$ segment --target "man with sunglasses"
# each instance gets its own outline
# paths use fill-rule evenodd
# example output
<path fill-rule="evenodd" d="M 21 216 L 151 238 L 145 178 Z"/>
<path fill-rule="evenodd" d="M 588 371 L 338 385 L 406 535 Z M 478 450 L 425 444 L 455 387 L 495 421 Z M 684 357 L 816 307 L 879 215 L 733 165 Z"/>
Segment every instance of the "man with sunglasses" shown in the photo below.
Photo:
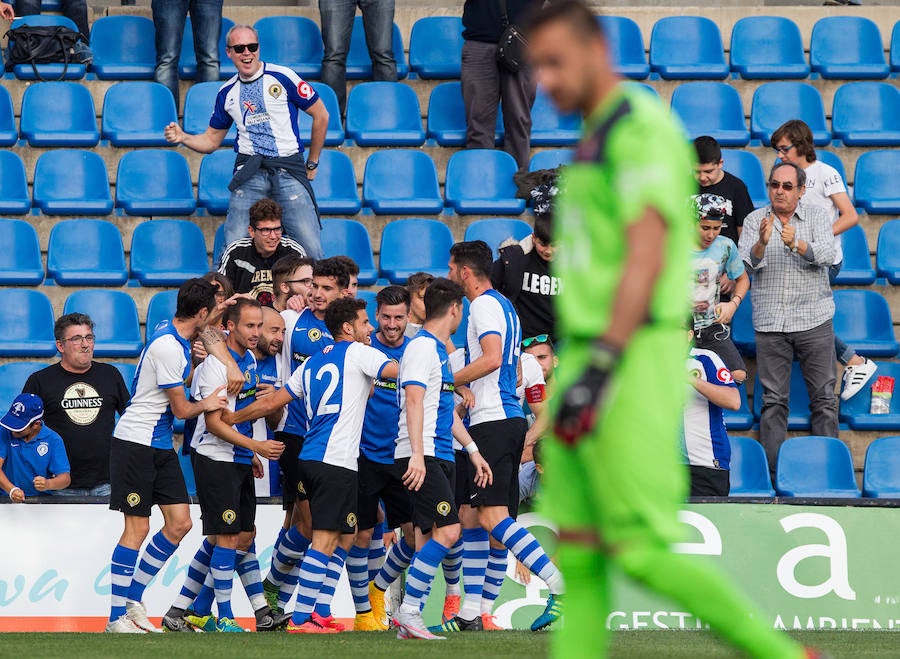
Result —
<path fill-rule="evenodd" d="M 239 73 L 226 81 L 219 91 L 207 131 L 198 135 L 187 134 L 174 121 L 165 128 L 165 137 L 170 143 L 182 144 L 199 153 L 211 153 L 219 148 L 232 125 L 237 127 L 235 171 L 229 187 L 232 193 L 225 225 L 225 243 L 229 244 L 245 236 L 250 207 L 258 200 L 269 196 L 284 208 L 284 232 L 302 245 L 312 258 L 322 258 L 318 211 L 310 182 L 315 176 L 328 125 L 328 112 L 315 89 L 289 68 L 261 61 L 258 35 L 253 27 L 238 24 L 226 34 L 227 53 Z M 308 158 L 304 159 L 304 146 L 297 119 L 300 110 L 312 116 Z"/>
<path fill-rule="evenodd" d="M 804 170 L 796 164 L 784 162 L 773 166 L 768 181 L 770 204 L 750 214 L 745 220 L 739 246 L 741 257 L 753 277 L 752 298 L 758 373 L 763 403 L 760 422 L 760 440 L 766 450 L 770 470 L 774 481 L 778 449 L 786 437 L 792 363 L 798 359 L 809 394 L 811 417 L 811 434 L 838 437 L 837 403 L 834 392 L 836 377 L 833 324 L 834 304 L 827 272 L 834 258 L 831 218 L 823 209 L 799 203 L 805 191 L 806 177 Z"/>

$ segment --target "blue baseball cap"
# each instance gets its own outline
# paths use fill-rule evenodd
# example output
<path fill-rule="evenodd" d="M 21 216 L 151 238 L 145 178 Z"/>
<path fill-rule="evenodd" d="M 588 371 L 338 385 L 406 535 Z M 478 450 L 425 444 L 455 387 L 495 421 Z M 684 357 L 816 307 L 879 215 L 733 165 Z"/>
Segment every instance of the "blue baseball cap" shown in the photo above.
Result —
<path fill-rule="evenodd" d="M 42 401 L 36 394 L 24 393 L 16 397 L 7 413 L 0 420 L 0 426 L 14 432 L 20 432 L 37 420 L 42 418 L 44 410 Z"/>

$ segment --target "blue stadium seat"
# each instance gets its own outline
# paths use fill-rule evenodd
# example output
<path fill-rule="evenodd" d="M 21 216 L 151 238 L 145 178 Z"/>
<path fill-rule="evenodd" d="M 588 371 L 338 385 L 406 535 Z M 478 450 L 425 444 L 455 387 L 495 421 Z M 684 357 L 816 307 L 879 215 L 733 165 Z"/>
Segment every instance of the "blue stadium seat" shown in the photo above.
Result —
<path fill-rule="evenodd" d="M 742 301 L 732 319 L 732 332 L 731 337 L 733 342 L 743 356 L 747 357 L 755 357 L 756 351 L 755 334 L 752 321 L 752 293 Z"/>
<path fill-rule="evenodd" d="M 50 300 L 41 291 L 30 289 L 22 289 L 2 288 L 0 292 L 0 307 L 5 311 L 0 316 L 0 357 L 51 357 L 57 354 L 53 329 L 55 318 Z"/>
<path fill-rule="evenodd" d="M 577 113 L 561 114 L 548 95 L 538 88 L 533 106 L 531 110 L 532 125 L 531 134 L 531 145 L 536 147 L 545 146 L 567 146 L 576 144 L 579 140 L 581 135 L 581 115 Z"/>
<path fill-rule="evenodd" d="M 178 121 L 176 106 L 170 90 L 160 83 L 147 81 L 118 82 L 108 89 L 104 98 L 102 125 L 102 137 L 110 141 L 113 146 L 128 147 L 170 146 L 164 136 L 164 129 L 169 123 Z"/>
<path fill-rule="evenodd" d="M 185 96 L 184 103 L 184 114 L 183 127 L 184 131 L 190 134 L 203 134 L 209 126 L 209 122 L 215 105 L 215 101 L 219 90 L 222 86 L 220 82 L 213 81 L 196 83 L 190 86 Z M 232 123 L 221 145 L 230 147 L 234 144 L 237 133 L 236 128 Z"/>
<path fill-rule="evenodd" d="M 761 140 L 764 145 L 769 146 L 772 133 L 785 122 L 791 119 L 800 119 L 807 123 L 812 132 L 815 145 L 820 146 L 828 145 L 831 140 L 831 134 L 826 125 L 825 114 L 821 96 L 816 88 L 806 82 L 781 82 L 764 83 L 757 88 L 753 96 L 751 111 L 751 139 Z"/>
<path fill-rule="evenodd" d="M 739 436 L 729 436 L 732 454 L 730 464 L 730 491 L 729 496 L 748 497 L 772 497 L 776 494 L 772 486 L 765 451 L 761 444 L 752 438 Z"/>
<path fill-rule="evenodd" d="M 155 31 L 152 20 L 148 17 L 120 15 L 122 16 L 104 16 L 94 21 L 91 27 L 90 41 L 93 54 L 91 70 L 100 80 L 122 80 L 153 79 L 156 64 Z"/>
<path fill-rule="evenodd" d="M 738 389 L 740 393 L 741 401 L 741 407 L 737 410 L 723 410 L 726 427 L 731 430 L 747 430 L 751 428 L 756 420 L 750 408 L 747 397 L 746 386 L 739 386 Z"/>
<path fill-rule="evenodd" d="M 463 43 L 461 18 L 457 16 L 429 16 L 418 20 L 412 25 L 409 48 L 409 65 L 411 70 L 423 79 L 459 79 L 461 70 L 461 60 Z"/>
<path fill-rule="evenodd" d="M 85 64 L 72 62 L 67 65 L 60 63 L 36 64 L 37 73 L 31 63 L 14 65 L 12 70 L 15 77 L 22 80 L 78 80 L 84 78 L 87 68 Z M 77 32 L 78 28 L 72 20 L 64 16 L 44 15 L 32 15 L 16 18 L 8 28 L 12 30 L 25 25 L 33 27 L 46 26 L 62 26 Z M 13 40 L 10 40 L 8 45 L 10 52 L 13 45 Z"/>
<path fill-rule="evenodd" d="M 672 110 L 680 117 L 690 139 L 705 135 L 713 136 L 721 146 L 746 146 L 750 140 L 750 134 L 746 124 L 741 98 L 736 88 L 724 82 L 706 81 L 681 83 L 673 93 L 671 103 Z"/>
<path fill-rule="evenodd" d="M 377 293 L 375 291 L 363 290 L 359 290 L 357 293 L 357 299 L 362 299 L 366 301 L 366 310 L 370 323 L 374 328 L 378 328 L 377 315 L 377 306 L 376 297 Z"/>
<path fill-rule="evenodd" d="M 0 286 L 33 286 L 41 284 L 45 278 L 41 258 L 41 250 L 36 231 L 32 225 L 24 220 L 0 218 L 0 245 L 5 246 L 0 251 Z"/>
<path fill-rule="evenodd" d="M 503 242 L 511 238 L 518 241 L 532 234 L 532 227 L 525 221 L 515 218 L 490 218 L 472 222 L 467 226 L 464 237 L 464 241 L 482 240 L 490 246 L 493 251 L 495 259 L 498 255 L 498 249 Z"/>
<path fill-rule="evenodd" d="M 264 45 L 266 61 L 270 61 L 289 68 L 302 77 L 317 78 L 321 77 L 321 65 L 324 52 L 321 32 L 318 25 L 309 18 L 298 16 L 267 16 L 256 21 L 253 26 L 259 34 L 259 42 Z"/>
<path fill-rule="evenodd" d="M 326 257 L 345 255 L 353 259 L 360 267 L 359 284 L 363 286 L 370 286 L 376 283 L 378 276 L 378 270 L 375 264 L 370 238 L 367 229 L 358 221 L 350 219 L 324 218 L 322 222 L 321 240 L 323 251 Z"/>
<path fill-rule="evenodd" d="M 354 140 L 359 146 L 421 146 L 425 140 L 425 133 L 422 127 L 420 106 L 415 92 L 412 88 L 402 83 L 384 82 L 365 82 L 357 85 L 351 90 L 347 103 L 346 128 L 347 137 Z"/>
<path fill-rule="evenodd" d="M 650 44 L 650 68 L 664 79 L 725 79 L 729 73 L 729 67 L 725 59 L 721 35 L 718 26 L 710 18 L 698 16 L 670 16 L 658 19 L 652 30 Z"/>
<path fill-rule="evenodd" d="M 6 150 L 0 150 L 0 213 L 9 214 L 23 214 L 28 212 L 31 207 L 31 200 L 29 196 L 24 164 L 19 155 L 12 151 Z"/>
<path fill-rule="evenodd" d="M 197 70 L 196 55 L 194 44 L 191 20 L 188 15 L 185 25 L 178 65 L 178 74 L 181 79 L 192 80 L 196 78 Z M 236 68 L 227 55 L 226 46 L 226 33 L 236 24 L 232 20 L 223 16 L 221 26 L 219 42 L 219 80 L 226 80 L 237 73 Z"/>
<path fill-rule="evenodd" d="M 168 150 L 143 149 L 125 153 L 120 159 L 117 172 L 116 187 L 116 206 L 123 209 L 128 215 L 148 216 L 157 215 L 189 215 L 194 211 L 196 204 L 189 167 L 186 158 L 176 151 Z"/>
<path fill-rule="evenodd" d="M 361 16 L 356 16 L 354 20 L 349 48 L 346 61 L 346 79 L 363 79 L 368 80 L 372 78 L 372 64 L 365 38 L 365 33 Z M 395 22 L 392 32 L 392 48 L 396 66 L 398 79 L 405 79 L 408 75 L 409 69 L 404 52 L 404 47 L 399 29 Z"/>
<path fill-rule="evenodd" d="M 820 436 L 804 436 L 787 439 L 781 446 L 778 454 L 775 485 L 778 496 L 836 498 L 859 498 L 861 493 L 857 487 L 850 450 L 840 439 Z"/>
<path fill-rule="evenodd" d="M 341 119 L 341 114 L 335 92 L 327 85 L 320 82 L 310 83 L 319 95 L 329 114 L 328 125 L 324 145 L 329 146 L 340 146 L 345 140 L 344 128 Z M 309 143 L 309 137 L 312 125 L 312 117 L 305 112 L 301 111 L 296 114 L 299 133 L 305 144 Z"/>
<path fill-rule="evenodd" d="M 856 162 L 854 178 L 854 198 L 856 206 L 861 208 L 870 214 L 900 214 L 900 194 L 896 182 L 896 172 L 900 171 L 900 151 L 892 150 L 870 150 L 861 154 Z"/>
<path fill-rule="evenodd" d="M 832 121 L 834 137 L 841 140 L 846 146 L 900 146 L 900 91 L 893 84 L 885 82 L 854 82 L 841 85 L 835 94 L 833 106 Z"/>
<path fill-rule="evenodd" d="M 101 136 L 97 128 L 96 113 L 90 90 L 85 86 L 75 82 L 50 81 L 26 86 L 22 100 L 21 121 L 20 129 L 22 135 L 32 147 L 84 146 L 96 146 Z"/>
<path fill-rule="evenodd" d="M 118 227 L 110 222 L 97 219 L 73 219 L 56 223 L 52 228 L 49 239 L 47 267 L 48 274 L 61 286 L 122 286 L 127 282 L 128 276 L 121 233 Z"/>
<path fill-rule="evenodd" d="M 833 294 L 836 309 L 833 321 L 835 334 L 854 347 L 859 354 L 869 357 L 894 357 L 900 349 L 894 335 L 893 326 L 890 309 L 886 299 L 874 290 L 835 290 Z"/>
<path fill-rule="evenodd" d="M 100 357 L 134 357 L 140 354 L 143 344 L 136 305 L 132 297 L 127 293 L 119 290 L 87 289 L 71 293 L 66 299 L 63 314 L 78 312 L 89 314 L 95 324 L 94 333 L 96 338 L 95 342 L 94 355 Z"/>
<path fill-rule="evenodd" d="M 759 159 L 753 152 L 749 151 L 730 149 L 722 149 L 724 164 L 724 170 L 739 178 L 745 183 L 754 206 L 758 208 L 767 204 L 769 200 L 766 185 L 766 174 Z"/>
<path fill-rule="evenodd" d="M 234 151 L 221 149 L 203 157 L 199 170 L 198 183 L 198 207 L 204 209 L 211 215 L 223 215 L 227 214 L 231 193 L 228 187 L 232 179 L 235 156 Z"/>
<path fill-rule="evenodd" d="M 452 234 L 446 224 L 437 220 L 425 219 L 403 219 L 388 223 L 382 231 L 380 254 L 380 275 L 390 280 L 392 284 L 405 285 L 409 276 L 419 271 L 428 272 L 436 276 L 446 276 L 448 271 L 449 251 L 454 242 Z"/>
<path fill-rule="evenodd" d="M 893 27 L 890 48 L 890 64 L 892 72 L 900 72 L 900 21 L 897 21 Z"/>
<path fill-rule="evenodd" d="M 858 16 L 828 16 L 818 20 L 813 27 L 810 44 L 810 62 L 812 71 L 818 73 L 825 79 L 885 79 L 889 74 L 890 70 L 885 58 L 881 35 L 877 24 L 870 19 Z"/>
<path fill-rule="evenodd" d="M 30 375 L 46 367 L 47 363 L 27 361 L 28 362 L 10 362 L 0 366 L 0 409 L 8 410 L 16 397 L 20 394 L 25 383 Z"/>
<path fill-rule="evenodd" d="M 437 174 L 433 160 L 426 152 L 418 150 L 394 149 L 377 151 L 371 154 L 366 161 L 363 183 L 363 205 L 378 214 L 439 214 L 443 208 L 443 201 L 440 192 Z"/>
<path fill-rule="evenodd" d="M 127 389 L 130 391 L 131 389 L 136 371 L 136 364 L 125 362 L 110 362 L 110 365 L 114 366 L 119 372 L 122 377 Z"/>
<path fill-rule="evenodd" d="M 0 87 L 0 146 L 6 147 L 15 145 L 19 137 L 11 98 L 8 90 L 4 87 Z"/>
<path fill-rule="evenodd" d="M 876 262 L 877 276 L 885 278 L 893 285 L 900 285 L 900 220 L 895 219 L 884 222 L 879 231 L 876 250 Z"/>
<path fill-rule="evenodd" d="M 453 344 L 458 348 L 465 348 L 467 345 L 467 328 L 469 317 L 470 304 L 467 298 L 463 297 L 463 312 L 461 321 L 455 333 L 450 337 Z"/>
<path fill-rule="evenodd" d="M 867 286 L 873 284 L 876 278 L 876 272 L 872 265 L 869 248 L 864 229 L 861 225 L 856 225 L 841 234 L 843 257 L 843 265 L 840 272 L 833 283 L 837 285 L 856 285 Z"/>
<path fill-rule="evenodd" d="M 790 380 L 790 390 L 788 406 L 788 430 L 808 430 L 810 426 L 809 396 L 803 376 L 798 362 L 793 362 Z M 760 419 L 763 404 L 763 389 L 757 374 L 754 384 L 753 409 L 755 418 Z"/>
<path fill-rule="evenodd" d="M 355 215 L 361 207 L 357 189 L 356 174 L 350 157 L 343 151 L 323 150 L 320 154 L 319 165 L 316 176 L 312 182 L 313 188 L 320 213 L 325 214 L 342 214 Z"/>
<path fill-rule="evenodd" d="M 529 171 L 533 172 L 544 169 L 551 169 L 571 163 L 574 153 L 573 149 L 550 149 L 536 152 L 531 158 L 529 165 Z"/>
<path fill-rule="evenodd" d="M 213 269 L 217 269 L 221 261 L 221 257 L 225 248 L 225 244 L 224 221 L 216 230 L 214 237 L 213 255 L 212 262 Z"/>
<path fill-rule="evenodd" d="M 105 215 L 110 213 L 113 207 L 106 167 L 102 157 L 95 151 L 60 149 L 45 152 L 38 159 L 35 167 L 33 193 L 33 205 L 49 215 Z"/>
<path fill-rule="evenodd" d="M 900 437 L 892 436 L 877 439 L 870 443 L 866 452 L 863 481 L 863 496 L 874 498 L 900 498 Z"/>
<path fill-rule="evenodd" d="M 731 69 L 745 79 L 804 79 L 810 74 L 810 68 L 805 59 L 803 41 L 799 28 L 792 20 L 779 16 L 748 16 L 738 20 L 732 28 L 730 54 Z"/>
<path fill-rule="evenodd" d="M 205 240 L 202 231 L 198 225 L 188 220 L 173 220 L 163 219 L 143 222 L 135 227 L 132 238 L 131 249 L 131 274 L 144 286 L 179 286 L 188 279 L 203 276 L 209 269 Z"/>
<path fill-rule="evenodd" d="M 852 430 L 867 431 L 893 431 L 900 430 L 900 390 L 896 391 L 890 402 L 890 410 L 888 414 L 870 414 L 871 392 L 872 386 L 876 383 L 874 378 L 854 396 L 848 400 L 840 402 L 840 410 L 839 419 L 841 423 L 846 423 Z M 878 367 L 875 377 L 882 376 L 893 377 L 896 381 L 900 381 L 900 364 L 893 362 L 880 361 L 876 363 Z"/>
<path fill-rule="evenodd" d="M 173 289 L 158 292 L 153 295 L 148 305 L 145 327 L 145 340 L 149 339 L 158 324 L 164 321 L 170 321 L 174 316 L 176 310 L 178 290 Z"/>
<path fill-rule="evenodd" d="M 526 200 L 515 198 L 516 188 L 513 177 L 517 170 L 516 162 L 511 155 L 503 151 L 487 149 L 471 149 L 457 152 L 451 156 L 447 168 L 445 184 L 446 203 L 459 214 L 521 214 L 524 210 Z"/>
<path fill-rule="evenodd" d="M 630 79 L 641 80 L 646 79 L 649 75 L 650 69 L 645 51 L 643 38 L 638 24 L 630 18 L 622 16 L 598 16 L 597 19 L 603 30 L 609 49 L 615 70 L 621 75 Z"/>
<path fill-rule="evenodd" d="M 464 146 L 466 142 L 466 120 L 460 82 L 448 82 L 436 85 L 432 91 L 429 98 L 427 124 L 427 138 L 435 141 L 441 146 Z M 502 120 L 502 113 L 498 110 L 495 132 L 495 144 L 502 144 L 504 131 Z"/>

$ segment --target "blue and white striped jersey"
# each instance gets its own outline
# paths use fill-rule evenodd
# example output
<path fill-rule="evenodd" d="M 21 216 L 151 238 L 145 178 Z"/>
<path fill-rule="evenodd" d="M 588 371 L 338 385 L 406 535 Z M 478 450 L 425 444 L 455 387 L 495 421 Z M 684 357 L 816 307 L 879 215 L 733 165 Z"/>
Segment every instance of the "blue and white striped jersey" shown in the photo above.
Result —
<path fill-rule="evenodd" d="M 683 415 L 684 426 L 683 433 L 685 454 L 690 465 L 721 469 L 729 469 L 730 465 L 731 450 L 723 415 L 723 410 L 691 387 Z M 688 370 L 703 380 L 720 386 L 737 387 L 730 372 L 716 353 L 708 350 L 693 348 L 690 352 L 691 358 L 687 361 Z"/>

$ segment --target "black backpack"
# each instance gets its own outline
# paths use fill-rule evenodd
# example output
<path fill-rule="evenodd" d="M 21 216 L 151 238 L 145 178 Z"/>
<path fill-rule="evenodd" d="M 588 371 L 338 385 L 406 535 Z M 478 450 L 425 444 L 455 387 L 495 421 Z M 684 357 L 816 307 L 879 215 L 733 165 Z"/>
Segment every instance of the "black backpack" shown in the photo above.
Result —
<path fill-rule="evenodd" d="M 61 63 L 65 64 L 60 80 L 64 79 L 69 63 L 77 63 L 76 45 L 82 37 L 79 33 L 63 26 L 31 26 L 24 24 L 5 33 L 10 43 L 8 58 L 5 67 L 10 72 L 16 64 L 31 64 L 38 79 L 45 80 L 38 71 L 36 64 Z"/>

